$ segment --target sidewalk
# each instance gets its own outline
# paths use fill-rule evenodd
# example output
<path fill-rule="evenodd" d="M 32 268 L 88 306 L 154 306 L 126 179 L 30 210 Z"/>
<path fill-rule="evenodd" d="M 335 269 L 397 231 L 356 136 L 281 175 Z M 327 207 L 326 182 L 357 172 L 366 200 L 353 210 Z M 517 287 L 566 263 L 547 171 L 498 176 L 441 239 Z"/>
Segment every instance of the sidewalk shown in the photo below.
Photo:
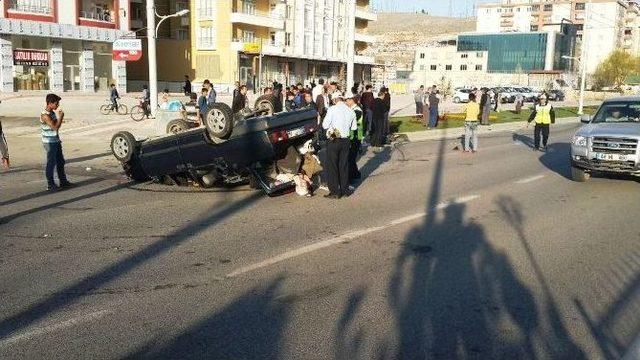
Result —
<path fill-rule="evenodd" d="M 399 136 L 406 137 L 409 142 L 418 142 L 432 140 L 445 140 L 456 139 L 464 136 L 465 130 L 463 126 L 458 128 L 440 129 L 428 130 L 405 133 L 398 133 Z M 478 135 L 482 136 L 493 133 L 514 131 L 526 129 L 527 127 L 527 122 L 512 122 L 508 123 L 504 123 L 478 127 Z M 579 118 L 575 117 L 557 119 L 555 125 L 581 124 Z M 533 132 L 533 124 L 529 127 Z"/>

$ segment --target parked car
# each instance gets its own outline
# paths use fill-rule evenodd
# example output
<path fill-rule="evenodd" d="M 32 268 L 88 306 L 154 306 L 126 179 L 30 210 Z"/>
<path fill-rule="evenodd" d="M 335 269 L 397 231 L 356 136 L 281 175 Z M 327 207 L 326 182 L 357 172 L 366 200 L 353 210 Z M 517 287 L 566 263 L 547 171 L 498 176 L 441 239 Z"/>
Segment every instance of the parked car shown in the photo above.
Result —
<path fill-rule="evenodd" d="M 549 100 L 554 101 L 564 101 L 565 99 L 565 94 L 560 90 L 552 90 L 548 91 Z"/>
<path fill-rule="evenodd" d="M 465 103 L 469 102 L 469 94 L 472 93 L 472 89 L 459 88 L 461 89 L 456 89 L 453 95 L 453 102 L 456 103 Z"/>
<path fill-rule="evenodd" d="M 496 90 L 499 92 L 501 98 L 501 102 L 504 103 L 514 103 L 518 92 L 514 89 L 510 87 L 501 87 Z"/>
<path fill-rule="evenodd" d="M 535 91 L 531 88 L 525 87 L 518 87 L 514 89 L 523 96 L 525 102 L 533 102 L 539 97 L 539 93 Z"/>
<path fill-rule="evenodd" d="M 585 125 L 580 128 L 573 137 L 571 145 L 571 175 L 573 180 L 579 182 L 587 181 L 592 173 L 599 172 L 605 174 L 613 173 L 640 176 L 640 96 L 620 97 L 607 100 L 602 104 L 594 116 L 585 115 L 580 119 Z"/>
<path fill-rule="evenodd" d="M 230 185 L 248 182 L 253 188 L 260 188 L 268 195 L 277 194 L 296 185 L 292 181 L 281 183 L 274 179 L 281 173 L 296 175 L 302 165 L 302 157 L 298 150 L 304 143 L 313 138 L 317 125 L 317 113 L 315 109 L 306 108 L 290 112 L 284 112 L 268 115 L 234 119 L 228 106 L 221 103 L 215 103 L 210 106 L 205 118 L 206 126 L 148 140 L 138 142 L 130 132 L 118 132 L 112 137 L 111 144 L 112 153 L 121 163 L 126 174 L 135 181 L 146 181 L 152 178 L 169 179 L 178 184 L 185 184 L 189 179 L 204 187 L 211 187 L 217 185 Z M 229 123 L 233 124 L 231 133 L 227 136 L 224 132 Z"/>

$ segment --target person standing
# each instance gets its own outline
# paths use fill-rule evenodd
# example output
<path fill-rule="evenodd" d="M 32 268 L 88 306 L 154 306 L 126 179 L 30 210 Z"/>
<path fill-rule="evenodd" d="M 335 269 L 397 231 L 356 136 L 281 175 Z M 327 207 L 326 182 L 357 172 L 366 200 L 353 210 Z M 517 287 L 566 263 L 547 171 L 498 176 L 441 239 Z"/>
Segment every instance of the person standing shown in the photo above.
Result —
<path fill-rule="evenodd" d="M 429 94 L 428 103 L 429 101 L 429 119 L 431 128 L 435 128 L 438 126 L 439 106 L 440 101 L 437 95 L 436 85 L 433 85 Z"/>
<path fill-rule="evenodd" d="M 417 89 L 414 93 L 414 99 L 416 107 L 416 114 L 418 115 L 422 115 L 423 113 L 424 97 L 425 96 L 424 91 L 424 85 L 421 85 L 418 90 Z"/>
<path fill-rule="evenodd" d="M 115 84 L 111 84 L 110 87 L 111 88 L 110 93 L 110 99 L 112 103 L 112 110 L 117 112 L 118 108 L 118 104 L 117 100 L 121 98 L 120 97 Z"/>
<path fill-rule="evenodd" d="M 240 93 L 240 83 L 239 81 L 235 81 L 235 85 L 232 96 L 232 103 L 234 99 L 235 101 L 236 96 Z"/>
<path fill-rule="evenodd" d="M 206 88 L 202 88 L 201 90 L 201 94 L 197 101 L 198 107 L 198 117 L 201 124 L 204 125 L 205 123 L 205 116 L 207 108 L 207 94 L 208 90 Z"/>
<path fill-rule="evenodd" d="M 53 192 L 61 188 L 68 188 L 74 185 L 67 180 L 64 168 L 65 164 L 59 132 L 64 120 L 64 113 L 59 106 L 61 98 L 55 94 L 51 93 L 46 96 L 46 105 L 40 116 L 41 130 L 41 136 L 44 148 L 46 152 L 46 168 L 45 172 L 47 183 L 47 191 Z M 56 186 L 54 179 L 54 168 L 56 168 L 60 185 Z"/>
<path fill-rule="evenodd" d="M 357 130 L 357 121 L 355 112 L 344 103 L 343 95 L 335 92 L 333 98 L 334 105 L 329 108 L 326 116 L 323 122 L 323 127 L 326 131 L 328 140 L 327 147 L 328 166 L 327 167 L 327 179 L 330 193 L 324 196 L 331 199 L 338 199 L 344 196 L 349 196 L 348 184 L 349 180 L 349 172 L 348 161 L 350 145 L 349 139 L 351 132 Z"/>
<path fill-rule="evenodd" d="M 184 77 L 185 79 L 183 89 L 185 95 L 189 97 L 192 92 L 192 87 L 190 79 L 188 75 L 185 75 Z"/>
<path fill-rule="evenodd" d="M 357 158 L 360 151 L 362 139 L 364 138 L 364 133 L 363 124 L 364 114 L 362 110 L 358 105 L 355 96 L 351 96 L 346 99 L 346 103 L 349 108 L 353 110 L 356 116 L 357 130 L 351 132 L 350 136 L 351 142 L 349 152 L 349 183 L 352 184 L 362 177 L 357 165 Z"/>
<path fill-rule="evenodd" d="M 211 80 L 205 79 L 203 83 L 203 87 L 207 88 L 208 91 L 207 96 L 207 102 L 208 104 L 212 104 L 216 102 L 217 98 L 217 94 L 210 81 Z"/>
<path fill-rule="evenodd" d="M 476 93 L 469 93 L 469 102 L 465 108 L 466 115 L 465 120 L 465 131 L 464 152 L 467 153 L 471 152 L 475 153 L 477 151 L 478 141 L 477 131 L 478 125 L 478 119 L 480 115 L 480 107 L 476 100 Z"/>
<path fill-rule="evenodd" d="M 374 102 L 373 117 L 371 132 L 371 145 L 377 148 L 381 147 L 385 144 L 384 135 L 384 118 L 386 110 L 385 99 L 386 93 L 381 90 L 378 95 Z"/>
<path fill-rule="evenodd" d="M 480 101 L 481 117 L 481 125 L 489 125 L 489 120 L 491 108 L 491 96 L 488 88 L 482 88 L 482 93 Z"/>
<path fill-rule="evenodd" d="M 9 151 L 6 139 L 2 129 L 2 124 L 0 121 L 0 156 L 2 163 L 3 168 L 4 168 L 8 170 L 10 168 L 10 164 Z"/>
<path fill-rule="evenodd" d="M 147 118 L 151 115 L 150 102 L 150 92 L 146 83 L 143 87 L 141 99 L 142 99 L 142 105 L 144 112 L 144 113 Z"/>
<path fill-rule="evenodd" d="M 516 114 L 520 114 L 524 102 L 524 98 L 522 94 L 518 93 L 516 96 L 515 101 L 515 110 Z"/>
<path fill-rule="evenodd" d="M 318 84 L 313 87 L 312 93 L 312 97 L 317 103 L 318 96 L 322 94 L 324 90 L 324 86 L 325 82 L 323 78 L 321 78 L 318 80 Z"/>
<path fill-rule="evenodd" d="M 373 118 L 373 111 L 375 103 L 375 98 L 373 94 L 372 88 L 373 88 L 371 84 L 367 84 L 363 93 L 361 97 L 361 109 L 363 109 L 365 117 L 364 127 L 365 133 L 370 135 L 372 126 Z"/>
<path fill-rule="evenodd" d="M 501 95 L 500 97 L 500 93 L 497 89 L 494 93 L 494 99 L 493 97 L 494 105 L 494 112 L 498 112 L 499 111 L 500 101 Z"/>
<path fill-rule="evenodd" d="M 232 106 L 232 113 L 235 114 L 240 112 L 245 108 L 247 103 L 247 99 L 246 95 L 248 90 L 246 85 L 242 85 L 240 88 L 239 94 L 233 99 Z"/>
<path fill-rule="evenodd" d="M 548 103 L 548 96 L 544 93 L 539 96 L 539 103 L 531 114 L 528 120 L 528 125 L 533 121 L 535 122 L 534 135 L 534 151 L 540 150 L 540 143 L 542 139 L 542 151 L 547 151 L 547 147 L 550 130 L 550 125 L 555 123 L 555 111 L 552 105 Z"/>
<path fill-rule="evenodd" d="M 384 120 L 383 127 L 383 144 L 389 144 L 390 127 L 389 118 L 391 103 L 391 96 L 388 88 L 383 86 L 382 90 L 385 94 L 383 101 L 385 106 Z"/>

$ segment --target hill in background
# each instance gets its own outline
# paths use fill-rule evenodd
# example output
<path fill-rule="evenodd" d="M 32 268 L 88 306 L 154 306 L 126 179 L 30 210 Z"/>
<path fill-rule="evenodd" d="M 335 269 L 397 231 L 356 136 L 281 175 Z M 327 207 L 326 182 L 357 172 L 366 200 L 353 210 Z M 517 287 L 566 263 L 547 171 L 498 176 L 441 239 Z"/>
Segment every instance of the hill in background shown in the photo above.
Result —
<path fill-rule="evenodd" d="M 444 35 L 475 31 L 476 18 L 458 18 L 431 16 L 419 13 L 378 13 L 378 21 L 370 22 L 368 30 L 369 34 L 376 36 L 377 41 L 365 51 L 365 55 L 374 56 L 377 63 L 390 62 L 396 64 L 398 68 L 411 68 L 416 47 L 428 45 Z"/>

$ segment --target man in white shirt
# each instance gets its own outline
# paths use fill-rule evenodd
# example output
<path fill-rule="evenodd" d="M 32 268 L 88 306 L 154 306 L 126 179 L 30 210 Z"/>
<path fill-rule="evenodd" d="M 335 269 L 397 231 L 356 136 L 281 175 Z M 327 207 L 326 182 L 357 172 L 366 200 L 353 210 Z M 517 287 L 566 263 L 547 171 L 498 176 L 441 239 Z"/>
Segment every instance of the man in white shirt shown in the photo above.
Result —
<path fill-rule="evenodd" d="M 350 195 L 348 187 L 349 177 L 348 161 L 350 145 L 350 136 L 351 132 L 357 130 L 357 121 L 355 112 L 346 105 L 344 101 L 344 96 L 337 91 L 333 97 L 334 106 L 332 106 L 327 110 L 327 114 L 322 123 L 323 127 L 327 132 L 327 151 L 328 163 L 326 168 L 327 172 L 327 180 L 330 193 L 324 197 L 328 198 L 335 199 Z"/>
<path fill-rule="evenodd" d="M 317 101 L 318 96 L 322 94 L 323 92 L 324 84 L 325 82 L 323 78 L 321 78 L 318 80 L 318 84 L 312 89 L 312 99 L 313 101 Z"/>

